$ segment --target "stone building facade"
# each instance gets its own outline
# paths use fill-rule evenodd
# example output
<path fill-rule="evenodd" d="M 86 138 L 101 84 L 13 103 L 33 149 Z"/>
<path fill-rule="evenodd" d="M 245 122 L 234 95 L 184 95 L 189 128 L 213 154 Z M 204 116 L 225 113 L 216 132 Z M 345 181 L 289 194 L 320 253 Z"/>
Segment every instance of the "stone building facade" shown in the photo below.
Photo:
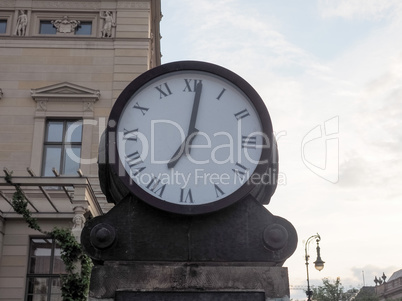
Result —
<path fill-rule="evenodd" d="M 29 203 L 29 208 L 44 230 L 50 230 L 56 227 L 70 227 L 78 238 L 85 219 L 103 214 L 111 208 L 100 190 L 97 174 L 97 157 L 99 141 L 114 101 L 129 82 L 145 71 L 160 64 L 160 38 L 159 27 L 161 16 L 160 0 L 57 0 L 1 0 L 0 5 L 0 164 L 2 175 L 0 179 L 0 300 L 14 301 L 31 300 L 61 300 L 58 273 L 61 269 L 58 246 L 51 240 L 28 228 L 26 224 L 10 205 L 15 188 L 4 180 L 4 175 L 11 174 L 13 183 L 20 185 Z"/>
<path fill-rule="evenodd" d="M 392 300 L 401 300 L 402 298 L 402 270 L 397 270 L 399 271 L 394 272 L 391 276 L 387 281 L 375 286 L 375 293 L 376 295 L 379 299 L 379 301 Z"/>

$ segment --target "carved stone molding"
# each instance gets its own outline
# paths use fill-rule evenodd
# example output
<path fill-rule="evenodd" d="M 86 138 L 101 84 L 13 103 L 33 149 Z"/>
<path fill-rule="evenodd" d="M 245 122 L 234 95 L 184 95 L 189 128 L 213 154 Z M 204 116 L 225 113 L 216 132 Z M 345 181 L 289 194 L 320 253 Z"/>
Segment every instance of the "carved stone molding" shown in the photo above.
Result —
<path fill-rule="evenodd" d="M 100 97 L 100 90 L 95 90 L 66 82 L 57 84 L 53 85 L 31 90 L 31 95 L 35 102 L 37 102 L 37 111 L 47 111 L 47 102 L 83 102 L 83 111 L 93 111 L 93 105 Z"/>
<path fill-rule="evenodd" d="M 90 101 L 85 101 L 87 102 L 83 102 L 83 111 L 86 112 L 92 112 L 94 111 L 93 107 L 94 103 Z"/>
<path fill-rule="evenodd" d="M 13 0 L 2 0 L 1 6 L 4 7 L 15 7 L 15 1 Z"/>
<path fill-rule="evenodd" d="M 150 2 L 142 2 L 124 1 L 119 1 L 117 4 L 118 9 L 119 8 L 128 9 L 150 9 Z"/>
<path fill-rule="evenodd" d="M 100 7 L 100 2 L 96 1 L 97 2 L 91 1 L 39 1 L 34 1 L 33 3 L 33 7 L 36 8 L 41 8 L 45 7 L 49 8 L 66 9 L 91 9 L 98 10 Z"/>
<path fill-rule="evenodd" d="M 47 109 L 47 101 L 43 100 L 37 102 L 37 106 L 36 110 L 39 111 L 43 111 L 44 113 Z"/>

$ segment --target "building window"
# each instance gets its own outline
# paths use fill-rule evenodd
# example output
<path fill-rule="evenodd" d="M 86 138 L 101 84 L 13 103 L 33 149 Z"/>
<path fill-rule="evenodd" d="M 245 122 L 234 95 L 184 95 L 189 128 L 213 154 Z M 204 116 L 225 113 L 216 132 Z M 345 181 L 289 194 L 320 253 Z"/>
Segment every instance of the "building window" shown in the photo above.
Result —
<path fill-rule="evenodd" d="M 7 25 L 7 20 L 3 19 L 0 19 L 0 34 L 4 34 L 6 33 Z"/>
<path fill-rule="evenodd" d="M 80 23 L 80 24 L 75 32 L 76 35 L 91 35 L 92 33 L 92 22 L 90 21 L 84 21 Z"/>
<path fill-rule="evenodd" d="M 61 250 L 57 243 L 54 239 L 41 237 L 30 238 L 30 253 L 28 267 L 26 301 L 33 301 L 39 300 L 44 301 L 62 301 L 61 292 L 61 283 L 60 274 L 66 274 L 65 266 L 61 258 Z"/>
<path fill-rule="evenodd" d="M 55 34 L 57 33 L 57 29 L 55 28 L 50 20 L 41 20 L 40 23 L 40 28 L 39 33 L 42 34 Z"/>
<path fill-rule="evenodd" d="M 54 176 L 52 169 L 55 168 L 61 175 L 77 175 L 77 171 L 80 167 L 82 132 L 82 120 L 48 120 L 46 123 L 46 129 L 44 146 L 42 176 Z"/>

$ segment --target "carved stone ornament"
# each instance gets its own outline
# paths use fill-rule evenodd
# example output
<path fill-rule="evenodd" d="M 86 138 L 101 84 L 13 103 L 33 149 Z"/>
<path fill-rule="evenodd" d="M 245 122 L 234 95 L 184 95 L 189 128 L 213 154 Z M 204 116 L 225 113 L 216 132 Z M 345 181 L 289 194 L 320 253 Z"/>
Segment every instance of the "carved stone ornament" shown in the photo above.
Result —
<path fill-rule="evenodd" d="M 0 100 L 2 98 L 3 94 L 2 89 L 0 89 Z"/>
<path fill-rule="evenodd" d="M 27 15 L 24 10 L 20 10 L 19 17 L 18 15 L 15 31 L 15 35 L 20 36 L 25 36 L 26 34 L 26 28 L 28 23 L 28 19 Z"/>
<path fill-rule="evenodd" d="M 51 22 L 53 25 L 57 30 L 57 32 L 62 33 L 71 33 L 75 32 L 76 29 L 80 23 L 80 21 L 74 20 L 69 20 L 67 16 L 65 16 L 61 19 L 52 21 Z"/>
<path fill-rule="evenodd" d="M 37 103 L 37 111 L 44 111 L 44 113 L 47 109 L 47 101 L 43 100 L 39 101 Z"/>
<path fill-rule="evenodd" d="M 104 19 L 104 23 L 102 31 L 101 29 L 102 38 L 108 38 L 112 37 L 112 27 L 114 27 L 116 26 L 115 21 L 113 17 L 113 13 L 110 11 L 105 11 L 103 15 L 101 11 L 100 14 L 100 18 Z"/>

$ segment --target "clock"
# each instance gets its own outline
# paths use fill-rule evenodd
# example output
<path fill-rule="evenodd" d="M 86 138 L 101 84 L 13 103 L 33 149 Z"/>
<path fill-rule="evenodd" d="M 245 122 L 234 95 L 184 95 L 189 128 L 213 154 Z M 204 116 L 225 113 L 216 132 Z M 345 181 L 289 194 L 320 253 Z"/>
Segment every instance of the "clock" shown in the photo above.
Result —
<path fill-rule="evenodd" d="M 276 148 L 273 138 L 270 116 L 260 96 L 244 79 L 226 68 L 210 63 L 194 61 L 180 61 L 162 65 L 145 72 L 134 80 L 125 88 L 116 101 L 110 113 L 107 129 L 110 170 L 130 192 L 145 202 L 157 208 L 170 212 L 190 215 L 214 212 L 235 203 L 254 191 L 261 191 L 261 185 L 266 185 L 267 172 L 272 164 L 272 158 Z"/>

